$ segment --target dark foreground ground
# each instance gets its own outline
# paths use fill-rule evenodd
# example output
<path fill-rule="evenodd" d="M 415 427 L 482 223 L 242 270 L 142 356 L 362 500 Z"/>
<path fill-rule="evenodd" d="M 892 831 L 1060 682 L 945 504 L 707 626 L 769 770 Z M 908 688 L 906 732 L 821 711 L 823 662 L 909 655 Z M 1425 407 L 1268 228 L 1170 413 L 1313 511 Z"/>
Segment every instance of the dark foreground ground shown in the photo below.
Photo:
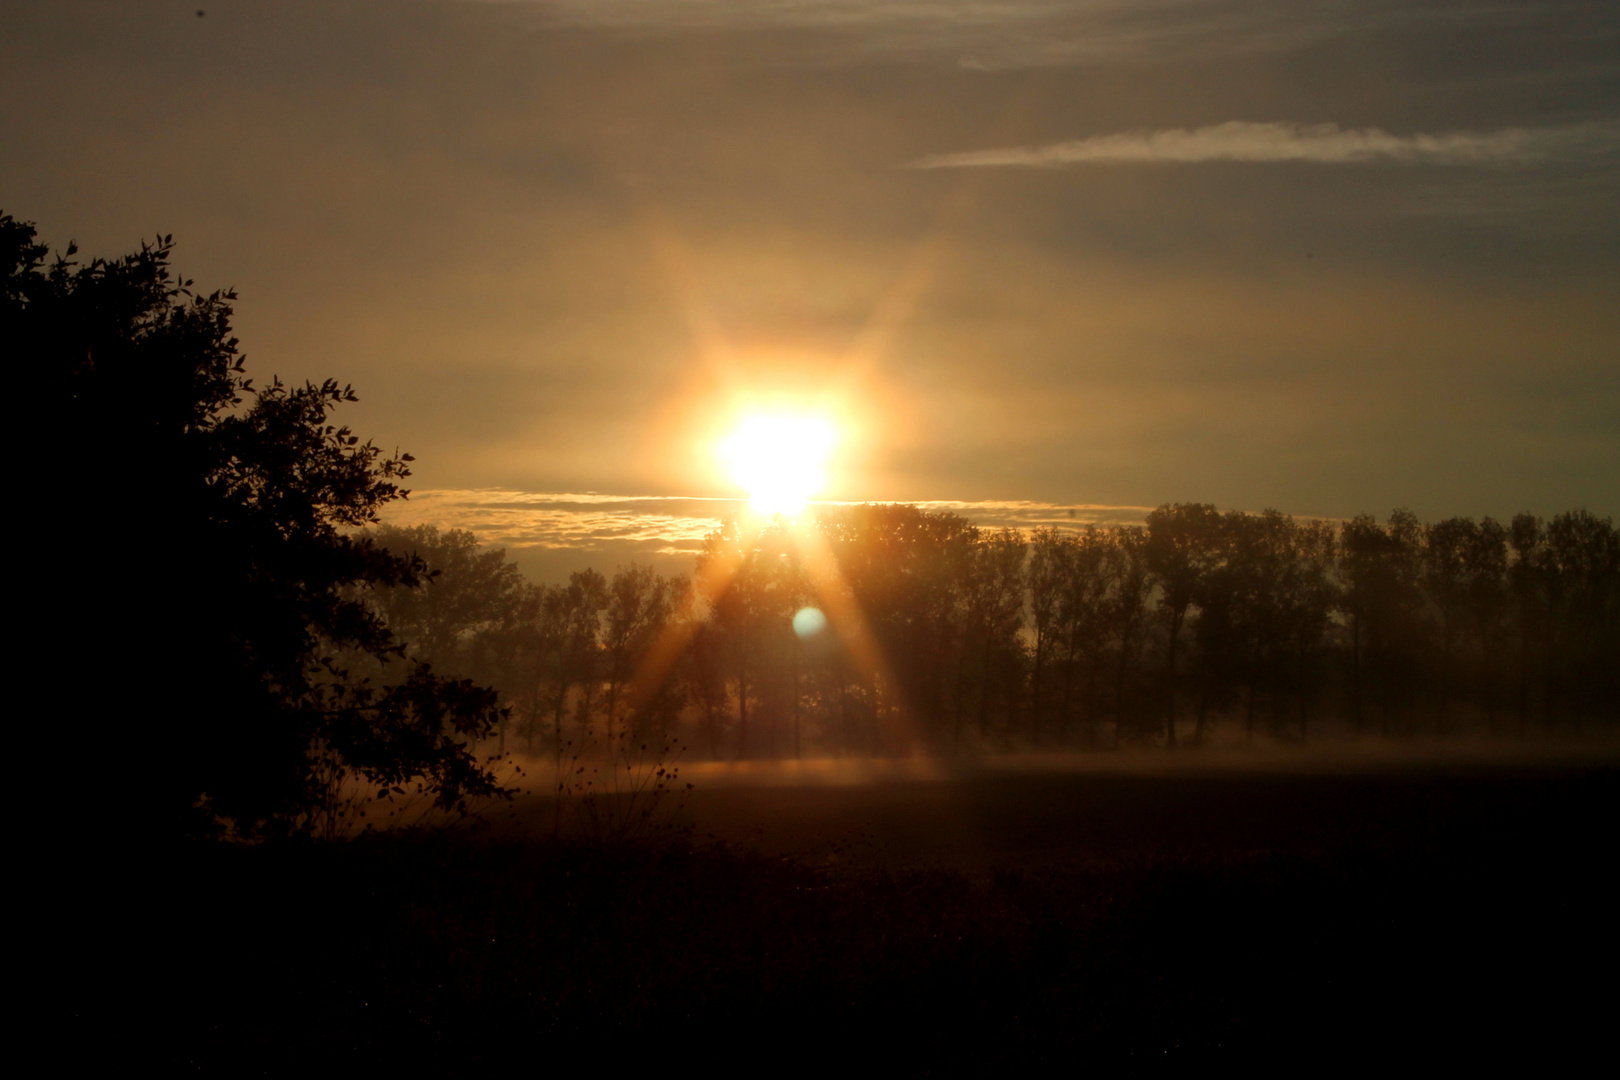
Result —
<path fill-rule="evenodd" d="M 1543 1069 L 1608 1057 L 1616 997 L 1615 768 L 1500 767 L 1349 774 L 1091 775 L 978 774 L 949 781 L 808 788 L 719 788 L 694 799 L 693 835 L 635 848 L 570 845 L 534 836 L 544 805 L 519 806 L 505 828 L 276 849 L 195 851 L 153 863 L 107 891 L 105 916 L 70 960 L 92 974 L 67 992 L 82 1044 L 182 1072 L 321 1075 L 388 1069 L 407 1076 L 542 1074 L 560 1069 L 824 1071 L 950 1074 L 1014 1065 L 1103 1070 L 1243 1064 L 1317 1072 L 1348 1063 L 1403 1068 L 1515 1063 Z"/>

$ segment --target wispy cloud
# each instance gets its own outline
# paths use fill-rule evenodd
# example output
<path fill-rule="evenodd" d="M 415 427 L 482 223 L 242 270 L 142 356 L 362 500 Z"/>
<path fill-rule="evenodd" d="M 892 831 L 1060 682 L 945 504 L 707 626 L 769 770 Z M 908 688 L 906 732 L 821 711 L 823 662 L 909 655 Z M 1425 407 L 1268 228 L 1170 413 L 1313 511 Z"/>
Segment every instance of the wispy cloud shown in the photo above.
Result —
<path fill-rule="evenodd" d="M 669 25 L 697 28 L 733 26 L 863 27 L 911 24 L 932 24 L 969 28 L 1024 22 L 1052 17 L 1076 6 L 1050 0 L 752 0 L 743 4 L 733 0 L 532 0 L 551 10 L 559 21 L 585 24 L 630 26 Z M 1122 6 L 1119 0 L 1091 0 L 1090 8 L 1112 9 Z"/>
<path fill-rule="evenodd" d="M 1078 64 L 1143 53 L 1226 54 L 1284 50 L 1356 32 L 1428 27 L 1445 31 L 1474 26 L 1516 27 L 1540 19 L 1588 18 L 1586 0 L 1544 0 L 1536 5 L 1505 5 L 1495 0 L 1319 0 L 1308 4 L 1292 0 L 495 0 L 515 7 L 532 9 L 551 25 L 649 32 L 807 31 L 842 40 L 831 52 L 852 59 L 900 54 L 947 60 L 980 70 Z"/>
<path fill-rule="evenodd" d="M 1029 167 L 1048 168 L 1087 164 L 1238 162 L 1306 162 L 1328 164 L 1454 165 L 1527 163 L 1613 152 L 1620 143 L 1620 123 L 1596 123 L 1537 129 L 1509 128 L 1493 131 L 1398 135 L 1376 128 L 1345 129 L 1331 123 L 1313 125 L 1230 121 L 1198 128 L 1127 132 L 1028 147 L 1014 147 L 931 155 L 909 163 L 914 168 Z"/>
<path fill-rule="evenodd" d="M 507 547 L 589 551 L 630 545 L 656 554 L 669 555 L 700 550 L 703 537 L 745 505 L 742 500 L 691 497 L 617 496 L 592 493 L 539 493 L 494 489 L 471 490 L 420 490 L 393 506 L 387 519 L 394 524 L 426 524 L 472 531 L 486 544 Z"/>

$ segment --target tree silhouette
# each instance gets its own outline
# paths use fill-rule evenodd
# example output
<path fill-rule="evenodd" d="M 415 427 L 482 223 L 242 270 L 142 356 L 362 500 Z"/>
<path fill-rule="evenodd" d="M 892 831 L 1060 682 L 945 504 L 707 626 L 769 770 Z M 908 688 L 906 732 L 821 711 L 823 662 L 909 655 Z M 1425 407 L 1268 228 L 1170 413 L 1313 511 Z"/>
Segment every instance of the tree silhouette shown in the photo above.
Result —
<path fill-rule="evenodd" d="M 979 654 L 979 681 L 977 728 L 981 743 L 989 741 L 993 709 L 999 696 L 1004 713 L 1000 728 L 1004 741 L 1014 727 L 1024 650 L 1019 634 L 1022 629 L 1027 545 L 1019 532 L 1005 528 L 984 536 L 974 549 L 966 596 L 967 626 L 969 636 Z"/>
<path fill-rule="evenodd" d="M 939 747 L 959 743 L 970 674 L 967 670 L 966 607 L 968 581 L 980 536 L 978 529 L 959 515 L 927 512 L 906 505 L 860 505 L 824 512 L 817 521 L 838 566 L 851 604 L 864 614 L 876 645 L 888 661 L 888 674 L 899 683 L 888 697 L 901 699 L 917 720 L 920 730 Z M 851 741 L 862 698 L 871 713 L 867 743 L 881 741 L 877 724 L 880 699 L 870 673 L 858 673 L 845 655 L 838 695 L 847 744 Z"/>
<path fill-rule="evenodd" d="M 1320 718 L 1396 737 L 1423 731 L 1495 730 L 1516 674 L 1522 731 L 1535 713 L 1548 731 L 1614 715 L 1611 666 L 1617 623 L 1613 523 L 1579 511 L 1544 522 L 1522 515 L 1511 528 L 1460 517 L 1426 527 L 1408 511 L 1335 523 L 1295 519 L 1277 511 L 1220 513 L 1198 504 L 1155 511 L 1150 525 L 988 531 L 957 516 L 900 504 L 830 508 L 809 525 L 729 523 L 706 539 L 697 588 L 638 566 L 620 568 L 611 579 L 587 569 L 562 586 L 526 586 L 486 609 L 501 616 L 463 624 L 451 653 L 471 672 L 497 686 L 534 743 L 596 756 L 613 740 L 662 745 L 690 724 L 695 743 L 714 758 L 840 753 L 975 752 L 1096 745 L 1103 723 L 1112 720 L 1113 743 L 1169 744 L 1169 678 L 1173 669 L 1180 712 L 1194 706 L 1194 744 L 1229 722 L 1247 735 L 1302 740 Z M 486 567 L 479 580 L 504 583 L 516 570 L 463 534 L 461 565 Z M 792 629 L 792 614 L 807 603 L 828 607 L 833 616 L 821 632 L 802 640 Z M 1181 529 L 1185 562 L 1154 553 L 1154 524 L 1164 545 Z M 443 535 L 416 529 L 429 561 Z M 832 559 L 811 575 L 804 552 L 813 548 Z M 1169 633 L 1182 602 L 1180 634 Z"/>
<path fill-rule="evenodd" d="M 117 636 L 112 649 L 94 659 L 65 650 L 51 673 L 74 688 L 73 721 L 118 750 L 123 771 L 140 778 L 147 805 L 165 830 L 255 837 L 307 829 L 343 779 L 358 776 L 388 792 L 416 782 L 448 809 L 499 789 L 469 750 L 498 720 L 495 692 L 405 661 L 399 644 L 356 589 L 410 587 L 425 577 L 421 561 L 388 553 L 356 532 L 402 493 L 410 456 L 389 454 L 329 421 L 331 411 L 356 396 L 335 382 L 254 389 L 229 328 L 234 292 L 198 295 L 169 269 L 172 240 L 166 236 L 123 258 L 75 263 L 73 246 L 47 265 L 33 227 L 0 214 L 0 259 L 7 277 L 0 330 L 13 357 L 44 373 L 57 448 L 40 470 L 48 514 L 64 535 L 52 568 L 65 591 L 45 615 L 47 631 L 65 634 L 71 625 L 104 625 Z M 349 651 L 402 667 L 402 676 L 381 686 L 334 659 Z"/>
<path fill-rule="evenodd" d="M 611 741 L 620 724 L 619 707 L 621 696 L 639 669 L 649 650 L 675 609 L 677 590 L 684 588 L 684 581 L 663 578 L 649 568 L 633 564 L 619 570 L 609 582 L 603 645 L 607 670 L 606 720 L 607 736 Z"/>
<path fill-rule="evenodd" d="M 1471 519 L 1452 518 L 1424 527 L 1423 534 L 1421 584 L 1440 622 L 1440 654 L 1437 675 L 1435 726 L 1438 731 L 1445 731 L 1453 690 L 1453 668 L 1458 628 L 1469 593 L 1467 563 L 1468 550 L 1474 538 L 1475 526 Z"/>
<path fill-rule="evenodd" d="M 1513 711 L 1521 734 L 1615 720 L 1620 693 L 1620 542 L 1611 520 L 1578 510 L 1542 519 L 1420 521 L 1407 510 L 1331 524 L 1189 504 L 1160 506 L 1141 527 L 983 531 L 961 517 L 898 504 L 823 510 L 815 543 L 832 561 L 809 576 L 804 545 L 784 526 L 721 529 L 706 540 L 696 589 L 639 567 L 575 573 L 565 585 L 529 586 L 505 556 L 465 532 L 381 527 L 377 512 L 398 497 L 410 466 L 330 421 L 354 393 L 335 383 L 252 387 L 229 327 L 233 293 L 200 295 L 170 273 L 167 238 L 116 261 L 49 261 L 31 226 L 0 216 L 0 251 L 8 267 L 0 333 L 40 373 L 65 436 L 31 475 L 58 533 L 42 574 L 62 590 L 41 613 L 48 676 L 71 691 L 71 725 L 144 777 L 168 824 L 255 837 L 306 828 L 336 781 L 366 779 L 391 791 L 417 781 L 448 807 L 496 790 L 473 751 L 513 713 L 532 750 L 628 734 L 666 736 L 694 719 L 710 754 L 958 751 L 1093 744 L 1110 718 L 1115 740 L 1175 745 L 1189 694 L 1196 700 L 1195 741 L 1227 721 L 1295 739 L 1321 715 L 1389 735 L 1495 727 Z M 803 642 L 791 630 L 793 611 L 813 602 L 833 615 L 824 633 Z M 659 673 L 659 685 L 636 683 L 660 641 Z"/>
<path fill-rule="evenodd" d="M 370 538 L 379 546 L 399 555 L 420 560 L 430 572 L 427 580 L 417 587 L 371 589 L 370 597 L 397 638 L 407 646 L 408 653 L 428 661 L 440 670 L 489 677 L 489 661 L 478 654 L 488 648 L 488 636 L 510 621 L 522 584 L 521 574 L 500 549 L 482 549 L 472 532 L 454 529 L 442 531 L 431 525 L 404 527 L 384 525 L 370 529 Z"/>
<path fill-rule="evenodd" d="M 1048 527 L 1035 529 L 1031 539 L 1027 579 L 1029 595 L 1030 628 L 1033 635 L 1030 683 L 1031 743 L 1038 747 L 1042 740 L 1041 722 L 1047 711 L 1048 688 L 1046 676 L 1051 663 L 1051 655 L 1060 642 L 1071 642 L 1073 633 L 1063 633 L 1061 616 L 1065 613 L 1065 585 L 1077 577 L 1078 544 L 1072 535 Z M 1072 688 L 1072 667 L 1075 649 L 1071 646 L 1065 669 L 1069 674 L 1064 683 L 1066 689 Z M 1066 692 L 1059 713 L 1058 725 L 1066 725 L 1070 696 Z"/>
<path fill-rule="evenodd" d="M 1293 655 L 1293 681 L 1296 695 L 1299 736 L 1305 737 L 1311 709 L 1322 679 L 1317 658 L 1333 622 L 1334 605 L 1338 594 L 1334 571 L 1337 555 L 1337 540 L 1334 528 L 1326 521 L 1292 525 L 1291 563 L 1282 615 Z"/>
<path fill-rule="evenodd" d="M 1620 655 L 1620 536 L 1609 519 L 1601 519 L 1583 509 L 1557 515 L 1548 523 L 1545 562 L 1549 601 L 1549 625 L 1556 635 L 1547 642 L 1547 683 L 1548 707 L 1564 710 L 1572 728 L 1579 729 L 1585 716 L 1613 714 L 1620 691 L 1620 676 L 1614 659 Z"/>
<path fill-rule="evenodd" d="M 1149 515 L 1147 523 L 1147 563 L 1157 580 L 1162 593 L 1159 610 L 1166 634 L 1165 729 L 1168 745 L 1176 745 L 1177 697 L 1177 660 L 1184 622 L 1206 576 L 1213 567 L 1219 541 L 1220 517 L 1214 506 L 1206 504 L 1179 504 L 1158 508 Z"/>
<path fill-rule="evenodd" d="M 1547 614 L 1546 589 L 1545 526 L 1540 519 L 1528 513 L 1520 513 L 1513 518 L 1509 529 L 1508 540 L 1514 558 L 1509 573 L 1509 585 L 1514 601 L 1515 628 L 1518 641 L 1517 706 L 1519 735 L 1524 736 L 1530 720 L 1533 652 L 1537 642 L 1545 638 L 1544 627 Z"/>
<path fill-rule="evenodd" d="M 1494 734 L 1497 729 L 1501 694 L 1499 672 L 1504 612 L 1507 604 L 1508 530 L 1488 516 L 1471 529 L 1464 551 L 1463 561 L 1467 584 L 1467 601 L 1477 648 L 1476 687 L 1479 708 L 1486 716 L 1488 729 Z"/>

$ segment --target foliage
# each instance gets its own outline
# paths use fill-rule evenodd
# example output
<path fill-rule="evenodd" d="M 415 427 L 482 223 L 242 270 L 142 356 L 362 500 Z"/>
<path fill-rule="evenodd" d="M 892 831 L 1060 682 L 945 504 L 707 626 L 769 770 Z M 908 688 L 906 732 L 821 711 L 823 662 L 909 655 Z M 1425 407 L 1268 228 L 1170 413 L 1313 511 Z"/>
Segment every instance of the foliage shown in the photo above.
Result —
<path fill-rule="evenodd" d="M 564 586 L 531 587 L 493 657 L 524 678 L 502 686 L 534 749 L 629 733 L 652 744 L 683 735 L 713 758 L 1011 750 L 1205 739 L 1224 724 L 1248 737 L 1303 738 L 1321 722 L 1387 735 L 1517 730 L 1572 731 L 1592 722 L 1615 723 L 1620 566 L 1613 523 L 1578 510 L 1547 523 L 1523 515 L 1508 527 L 1460 517 L 1426 526 L 1408 511 L 1335 523 L 1187 504 L 1161 507 L 1141 525 L 983 531 L 958 516 L 902 505 L 840 507 L 792 528 L 779 520 L 753 532 L 732 520 L 706 538 L 694 585 L 630 565 L 610 578 L 585 570 Z M 792 618 L 803 605 L 820 605 L 830 620 L 824 632 L 801 639 Z M 817 550 L 830 565 L 811 572 Z"/>
<path fill-rule="evenodd" d="M 180 811 L 201 805 L 249 834 L 300 828 L 355 773 L 390 791 L 415 778 L 453 806 L 495 790 L 471 752 L 490 733 L 552 756 L 559 781 L 569 754 L 690 739 L 713 757 L 990 751 L 1203 739 L 1222 726 L 1300 739 L 1321 719 L 1366 732 L 1567 731 L 1619 719 L 1620 561 L 1613 522 L 1585 513 L 1423 523 L 1408 511 L 1335 523 L 1177 503 L 1155 509 L 1143 525 L 987 531 L 958 516 L 899 504 L 826 508 L 811 523 L 726 524 L 707 538 L 690 582 L 633 565 L 538 586 L 466 531 L 381 526 L 376 512 L 397 497 L 409 463 L 329 423 L 329 413 L 354 395 L 335 383 L 252 390 L 228 327 L 232 293 L 196 296 L 169 275 L 167 239 L 115 262 L 47 264 L 31 228 L 6 218 L 0 230 L 8 263 L 4 331 L 49 374 L 69 437 L 45 468 L 42 500 L 69 534 L 47 576 L 66 584 L 47 614 L 62 684 L 78 686 L 78 722 L 112 740 L 133 711 L 160 707 L 164 752 L 138 738 L 140 760 Z M 823 608 L 826 630 L 801 639 L 791 620 L 806 604 Z M 87 624 L 108 629 L 118 647 L 78 650 Z M 87 576 L 117 550 L 119 572 Z"/>
<path fill-rule="evenodd" d="M 111 650 L 63 648 L 54 671 L 75 686 L 73 720 L 123 752 L 120 765 L 143 784 L 164 827 L 251 838 L 300 830 L 329 798 L 331 773 L 355 774 L 390 791 L 409 781 L 425 783 L 439 806 L 452 809 L 497 787 L 470 747 L 494 727 L 499 712 L 494 692 L 405 661 L 403 648 L 374 611 L 354 597 L 356 587 L 408 589 L 424 580 L 421 560 L 389 553 L 355 531 L 403 493 L 410 455 L 390 454 L 330 421 L 330 413 L 356 395 L 334 381 L 254 388 L 230 330 L 234 292 L 196 293 L 170 270 L 172 238 L 164 237 L 123 258 L 76 263 L 73 246 L 48 264 L 31 226 L 0 216 L 0 254 L 6 278 L 2 332 L 18 358 L 44 373 L 60 439 L 41 479 L 49 519 L 65 537 L 55 552 L 55 578 L 63 588 L 43 615 L 61 642 L 88 642 L 87 629 L 112 634 Z M 353 673 L 336 658 L 346 653 L 401 667 L 401 675 L 384 685 Z"/>
<path fill-rule="evenodd" d="M 377 525 L 367 531 L 376 546 L 426 565 L 429 574 L 419 585 L 373 587 L 367 596 L 398 639 L 407 644 L 407 654 L 430 661 L 439 670 L 488 677 L 482 655 L 487 638 L 510 625 L 523 583 L 522 576 L 501 549 L 483 549 L 470 531 L 453 529 L 442 532 L 431 524 L 408 527 Z"/>

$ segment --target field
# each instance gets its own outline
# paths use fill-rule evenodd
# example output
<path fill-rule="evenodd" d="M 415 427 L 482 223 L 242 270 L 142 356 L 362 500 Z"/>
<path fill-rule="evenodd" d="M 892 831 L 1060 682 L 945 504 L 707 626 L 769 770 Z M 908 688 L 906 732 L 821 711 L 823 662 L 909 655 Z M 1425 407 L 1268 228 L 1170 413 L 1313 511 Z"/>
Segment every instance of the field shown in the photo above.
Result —
<path fill-rule="evenodd" d="M 421 1076 L 585 1066 L 658 1070 L 698 1064 L 797 1072 L 840 1066 L 927 1076 L 1009 1065 L 1127 1068 L 1152 1062 L 1185 1067 L 1225 1062 L 1319 1069 L 1355 1062 L 1568 1064 L 1603 1046 L 1614 1005 L 1614 821 L 1620 779 L 1611 763 L 1300 759 L 1287 769 L 1270 760 L 1168 768 L 1161 759 L 1116 759 L 1094 768 L 1035 761 L 966 770 L 894 765 L 703 769 L 679 828 L 633 846 L 553 840 L 549 802 L 522 798 L 489 826 L 276 849 L 194 851 L 158 858 L 139 895 L 143 926 L 105 925 L 124 950 L 131 981 L 78 989 L 80 1015 L 138 1017 L 139 1038 L 180 1069 L 232 1075 L 390 1068 Z"/>

